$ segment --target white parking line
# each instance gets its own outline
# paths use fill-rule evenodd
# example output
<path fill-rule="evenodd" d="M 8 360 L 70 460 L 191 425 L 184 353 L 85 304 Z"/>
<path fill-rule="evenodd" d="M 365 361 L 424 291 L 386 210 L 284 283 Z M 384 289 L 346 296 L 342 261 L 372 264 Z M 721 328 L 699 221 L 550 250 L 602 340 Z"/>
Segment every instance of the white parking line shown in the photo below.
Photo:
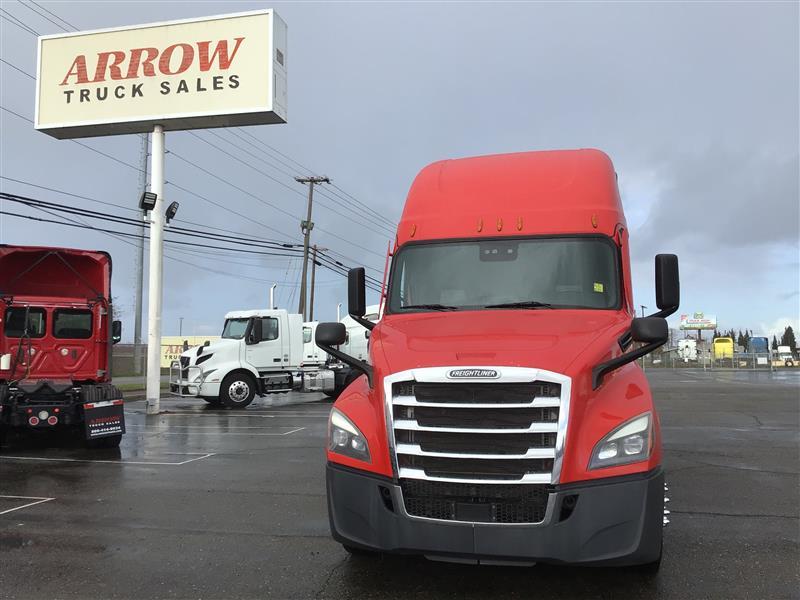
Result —
<path fill-rule="evenodd" d="M 12 499 L 27 500 L 34 500 L 34 502 L 27 503 L 20 506 L 9 509 L 0 512 L 0 516 L 6 514 L 29 507 L 46 502 L 54 500 L 56 498 L 30 497 L 22 496 L 4 495 L 0 495 L 0 498 Z"/>
<path fill-rule="evenodd" d="M 221 432 L 223 431 L 208 432 L 215 436 L 283 436 L 293 434 L 306 428 L 304 427 L 299 427 L 287 432 L 279 433 L 266 433 L 230 432 Z M 192 431 L 183 431 L 179 432 L 171 431 L 138 431 L 136 435 L 188 435 L 192 433 Z M 131 430 L 136 429 L 136 426 L 126 426 Z"/>
<path fill-rule="evenodd" d="M 0 460 L 22 460 L 33 461 L 66 462 L 100 463 L 111 464 L 134 465 L 173 466 L 181 466 L 196 461 L 208 458 L 215 455 L 217 453 L 181 453 L 185 456 L 197 454 L 198 456 L 179 462 L 146 461 L 120 460 L 79 459 L 70 458 L 48 457 L 12 456 L 4 455 L 0 455 Z"/>

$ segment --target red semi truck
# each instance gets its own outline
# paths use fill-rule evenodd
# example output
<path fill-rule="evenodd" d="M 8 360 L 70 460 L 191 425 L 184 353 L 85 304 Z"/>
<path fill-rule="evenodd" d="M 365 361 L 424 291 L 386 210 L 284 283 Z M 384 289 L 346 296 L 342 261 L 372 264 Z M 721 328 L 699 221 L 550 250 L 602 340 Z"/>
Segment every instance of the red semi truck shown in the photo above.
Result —
<path fill-rule="evenodd" d="M 10 429 L 43 431 L 72 427 L 81 429 L 89 447 L 96 448 L 117 447 L 125 430 L 122 394 L 111 382 L 111 363 L 112 345 L 120 340 L 121 323 L 112 319 L 111 280 L 112 259 L 106 252 L 58 248 L 0 245 L 0 421 L 0 445 Z"/>
<path fill-rule="evenodd" d="M 345 389 L 330 414 L 327 453 L 327 494 L 332 535 L 351 552 L 408 553 L 459 561 L 659 566 L 662 549 L 664 482 L 659 421 L 647 380 L 635 360 L 667 341 L 666 317 L 680 304 L 677 256 L 656 256 L 657 314 L 635 318 L 627 230 L 613 165 L 603 152 L 592 150 L 519 153 L 442 161 L 426 167 L 412 184 L 397 233 L 381 322 L 364 321 L 364 269 L 352 269 L 349 278 L 349 315 L 370 329 L 370 365 L 335 349 L 345 338 L 341 324 L 319 324 L 315 338 L 320 347 L 364 374 Z"/>

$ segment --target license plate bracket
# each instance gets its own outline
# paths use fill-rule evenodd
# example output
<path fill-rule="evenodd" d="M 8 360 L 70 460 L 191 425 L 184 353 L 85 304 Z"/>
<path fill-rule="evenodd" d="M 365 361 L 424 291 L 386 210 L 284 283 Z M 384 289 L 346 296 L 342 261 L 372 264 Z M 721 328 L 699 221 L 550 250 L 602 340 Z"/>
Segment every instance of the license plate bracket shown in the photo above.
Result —
<path fill-rule="evenodd" d="M 456 520 L 472 522 L 492 522 L 492 515 L 491 504 L 464 503 L 458 502 L 455 507 Z"/>

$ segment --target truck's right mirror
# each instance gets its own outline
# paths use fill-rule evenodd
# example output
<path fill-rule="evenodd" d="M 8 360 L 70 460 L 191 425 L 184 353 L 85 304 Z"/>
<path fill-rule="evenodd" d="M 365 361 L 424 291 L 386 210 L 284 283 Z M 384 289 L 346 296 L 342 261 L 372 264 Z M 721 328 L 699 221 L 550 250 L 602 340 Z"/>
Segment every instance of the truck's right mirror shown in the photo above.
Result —
<path fill-rule="evenodd" d="M 633 319 L 631 325 L 631 336 L 634 341 L 648 344 L 655 343 L 664 343 L 668 338 L 668 325 L 666 319 L 658 317 L 642 317 Z"/>
<path fill-rule="evenodd" d="M 350 269 L 348 276 L 348 312 L 351 316 L 358 317 L 362 317 L 366 314 L 365 279 L 365 269 L 361 267 Z"/>
<path fill-rule="evenodd" d="M 117 344 L 121 340 L 122 332 L 122 322 L 117 320 L 112 321 L 111 335 L 113 344 Z"/>
<path fill-rule="evenodd" d="M 676 310 L 680 303 L 680 289 L 678 259 L 676 255 L 672 254 L 658 254 L 655 258 L 655 267 L 656 303 L 658 308 L 665 313 L 658 316 L 667 316 Z"/>

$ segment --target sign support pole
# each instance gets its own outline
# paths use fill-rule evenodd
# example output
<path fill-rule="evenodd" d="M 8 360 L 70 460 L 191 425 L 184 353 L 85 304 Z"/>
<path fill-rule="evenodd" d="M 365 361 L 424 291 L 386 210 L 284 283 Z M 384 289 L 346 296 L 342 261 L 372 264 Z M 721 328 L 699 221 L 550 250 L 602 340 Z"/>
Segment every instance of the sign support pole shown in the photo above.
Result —
<path fill-rule="evenodd" d="M 146 414 L 158 414 L 160 407 L 160 379 L 162 291 L 163 239 L 165 217 L 163 192 L 164 186 L 164 172 L 165 138 L 163 126 L 155 124 L 152 136 L 151 169 L 151 191 L 157 195 L 156 204 L 150 213 L 148 319 L 147 373 L 146 390 Z"/>

